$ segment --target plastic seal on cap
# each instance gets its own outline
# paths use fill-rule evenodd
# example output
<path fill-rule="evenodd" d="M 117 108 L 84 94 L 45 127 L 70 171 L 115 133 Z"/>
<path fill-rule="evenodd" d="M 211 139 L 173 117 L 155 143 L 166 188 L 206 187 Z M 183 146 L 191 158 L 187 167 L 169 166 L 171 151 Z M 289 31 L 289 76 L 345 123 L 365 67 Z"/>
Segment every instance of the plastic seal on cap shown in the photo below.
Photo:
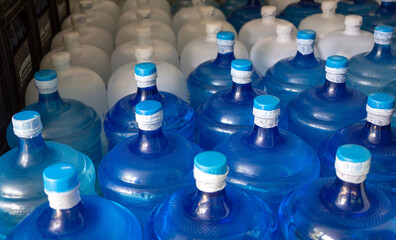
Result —
<path fill-rule="evenodd" d="M 135 108 L 135 114 L 136 120 L 138 124 L 139 129 L 146 131 L 153 131 L 159 129 L 162 125 L 163 115 L 162 106 L 160 102 L 151 100 L 147 100 L 149 101 L 144 101 L 137 104 Z"/>
<path fill-rule="evenodd" d="M 357 184 L 364 182 L 369 171 L 370 167 L 371 159 L 371 155 L 369 151 L 365 148 L 361 146 L 353 144 L 347 144 L 338 148 L 336 155 L 336 159 L 335 164 L 336 174 L 338 178 L 346 182 Z"/>
<path fill-rule="evenodd" d="M 276 14 L 276 7 L 274 6 L 267 5 L 269 6 L 263 6 L 261 9 L 261 16 L 265 19 L 271 18 L 275 18 Z"/>
<path fill-rule="evenodd" d="M 208 151 L 200 153 L 195 157 L 194 162 L 194 177 L 196 181 L 196 185 L 199 190 L 210 193 L 220 191 L 225 188 L 226 184 L 226 179 L 228 172 L 227 160 L 225 156 L 221 153 L 213 151 Z"/>
<path fill-rule="evenodd" d="M 87 18 L 85 14 L 75 14 L 71 16 L 71 20 L 73 25 L 77 23 L 78 24 L 82 24 L 87 22 Z"/>
<path fill-rule="evenodd" d="M 253 109 L 254 121 L 255 125 L 256 125 L 263 128 L 272 128 L 278 126 L 278 117 L 280 114 L 280 101 L 277 97 L 269 95 L 263 95 L 256 97 L 254 100 L 254 105 Z"/>
<path fill-rule="evenodd" d="M 15 135 L 20 138 L 33 138 L 39 135 L 40 135 L 41 132 L 43 128 L 41 121 L 41 119 L 39 113 L 35 111 L 22 111 L 20 112 L 15 114 L 12 118 L 13 130 Z"/>
<path fill-rule="evenodd" d="M 348 60 L 347 58 L 342 56 L 335 55 L 327 58 L 326 63 L 325 72 L 326 70 L 326 79 L 331 82 L 336 83 L 344 83 L 346 80 L 346 73 L 348 69 Z"/>
<path fill-rule="evenodd" d="M 35 84 L 40 94 L 50 94 L 56 92 L 57 90 L 58 83 L 57 74 L 54 70 L 50 70 L 48 69 L 46 70 L 41 70 L 35 73 L 34 76 Z"/>
<path fill-rule="evenodd" d="M 151 87 L 156 85 L 157 71 L 156 66 L 154 63 L 150 62 L 146 62 L 144 63 L 140 63 L 135 66 L 135 78 L 137 81 L 137 86 L 140 88 L 144 88 Z"/>
<path fill-rule="evenodd" d="M 79 2 L 79 6 L 81 11 L 86 10 L 94 9 L 93 8 L 93 2 L 91 1 L 84 0 Z"/>
<path fill-rule="evenodd" d="M 393 27 L 385 25 L 380 25 L 375 27 L 374 36 L 374 41 L 376 44 L 385 45 L 390 45 L 391 43 L 393 31 L 394 30 Z"/>
<path fill-rule="evenodd" d="M 81 200 L 79 192 L 79 180 L 78 173 L 76 169 L 72 164 L 66 163 L 57 163 L 46 168 L 43 173 L 44 190 L 48 197 L 50 207 L 54 209 L 60 209 L 62 210 L 69 209 L 77 205 Z"/>
<path fill-rule="evenodd" d="M 233 50 L 235 42 L 235 35 L 233 32 L 227 31 L 222 31 L 218 33 L 217 34 L 217 39 L 218 53 L 223 54 L 233 52 Z"/>
<path fill-rule="evenodd" d="M 53 53 L 51 56 L 51 64 L 56 67 L 57 66 L 61 66 L 65 64 L 70 64 L 71 58 L 71 56 L 69 52 L 64 51 L 60 51 L 60 52 Z"/>
<path fill-rule="evenodd" d="M 231 69 L 232 81 L 238 84 L 246 84 L 251 83 L 251 79 L 253 68 L 253 64 L 250 60 L 246 59 L 236 59 L 231 62 Z"/>
<path fill-rule="evenodd" d="M 154 48 L 152 45 L 144 44 L 138 44 L 135 50 L 135 57 L 139 63 L 150 61 L 151 61 L 154 53 Z"/>
<path fill-rule="evenodd" d="M 337 8 L 337 3 L 334 1 L 323 1 L 321 5 L 321 9 L 323 13 L 328 14 L 335 13 L 335 12 Z"/>
<path fill-rule="evenodd" d="M 215 14 L 215 10 L 214 7 L 210 6 L 200 6 L 199 9 L 200 14 L 201 18 L 205 18 L 203 19 L 213 16 Z"/>
<path fill-rule="evenodd" d="M 138 8 L 136 12 L 138 17 L 141 18 L 142 18 L 146 19 L 151 17 L 151 9 L 147 7 L 142 7 L 144 8 Z"/>
<path fill-rule="evenodd" d="M 301 53 L 303 55 L 308 55 L 312 53 L 313 53 L 316 34 L 314 31 L 310 30 L 299 30 L 297 34 L 297 51 Z"/>
<path fill-rule="evenodd" d="M 369 122 L 375 125 L 380 126 L 386 126 L 390 124 L 391 122 L 391 117 L 394 112 L 395 99 L 392 95 L 385 93 L 373 93 L 368 96 L 367 106 L 366 104 L 367 118 L 367 122 Z"/>
<path fill-rule="evenodd" d="M 345 23 L 346 29 L 360 29 L 360 28 L 362 24 L 363 18 L 361 16 L 357 15 L 347 15 L 345 18 L 344 25 Z"/>

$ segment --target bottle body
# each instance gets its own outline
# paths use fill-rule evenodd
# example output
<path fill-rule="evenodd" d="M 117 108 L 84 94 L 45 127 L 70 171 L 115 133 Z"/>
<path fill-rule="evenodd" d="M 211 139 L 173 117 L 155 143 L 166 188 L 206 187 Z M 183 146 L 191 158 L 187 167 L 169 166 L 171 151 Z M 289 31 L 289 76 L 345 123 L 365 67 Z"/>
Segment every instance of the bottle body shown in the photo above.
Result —
<path fill-rule="evenodd" d="M 350 0 L 346 1 L 340 1 L 338 2 L 338 6 L 336 11 L 341 14 L 346 15 L 352 14 L 363 15 L 373 10 L 377 9 L 378 5 L 378 3 L 374 0 Z"/>
<path fill-rule="evenodd" d="M 279 18 L 286 20 L 292 23 L 297 27 L 298 27 L 302 19 L 303 19 L 311 15 L 316 14 L 321 12 L 320 8 L 320 4 L 312 0 L 300 0 L 299 2 L 290 4 L 279 14 Z"/>
<path fill-rule="evenodd" d="M 262 5 L 260 1 L 258 0 L 250 0 L 246 2 L 246 4 L 238 8 L 231 12 L 227 18 L 228 22 L 230 22 L 238 33 L 244 24 L 254 19 L 262 18 L 261 17 L 261 9 Z M 266 5 L 266 3 L 263 4 Z"/>
<path fill-rule="evenodd" d="M 320 13 L 322 14 L 315 14 L 307 17 L 301 20 L 301 21 L 298 28 L 301 30 L 305 29 L 309 29 L 314 31 L 316 32 L 317 40 L 319 40 L 329 33 L 336 31 L 340 31 L 344 29 L 345 27 L 344 22 L 346 17 L 340 14 L 326 14 Z"/>

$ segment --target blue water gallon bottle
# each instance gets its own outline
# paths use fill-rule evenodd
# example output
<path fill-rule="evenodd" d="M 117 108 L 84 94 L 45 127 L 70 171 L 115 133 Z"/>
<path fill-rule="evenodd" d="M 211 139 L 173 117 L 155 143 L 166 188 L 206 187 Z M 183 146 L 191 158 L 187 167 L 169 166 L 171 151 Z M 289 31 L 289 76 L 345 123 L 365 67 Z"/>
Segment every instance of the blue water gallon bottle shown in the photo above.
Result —
<path fill-rule="evenodd" d="M 299 26 L 301 20 L 309 16 L 314 14 L 321 13 L 321 4 L 316 2 L 313 0 L 301 0 L 298 2 L 289 4 L 279 15 L 279 18 L 284 19 L 292 23 L 297 27 Z"/>

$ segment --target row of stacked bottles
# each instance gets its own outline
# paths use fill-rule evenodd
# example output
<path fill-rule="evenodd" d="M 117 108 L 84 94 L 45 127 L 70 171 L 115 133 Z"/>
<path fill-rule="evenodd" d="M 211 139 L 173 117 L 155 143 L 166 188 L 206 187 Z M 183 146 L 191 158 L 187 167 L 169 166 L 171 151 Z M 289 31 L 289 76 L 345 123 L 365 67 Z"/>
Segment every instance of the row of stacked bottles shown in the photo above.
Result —
<path fill-rule="evenodd" d="M 31 70 L 34 74 L 20 86 L 26 107 L 4 125 L 10 150 L 0 157 L 0 239 L 316 239 L 396 239 L 396 167 L 395 163 L 396 133 L 390 123 L 395 120 L 396 59 L 394 51 L 395 3 L 390 0 L 383 0 L 380 4 L 373 0 L 318 1 L 308 0 L 245 1 L 153 0 L 102 0 L 52 1 L 36 0 L 34 4 L 39 34 L 31 42 L 42 61 L 38 64 L 31 58 Z M 15 55 L 31 33 L 25 19 L 17 17 L 11 25 L 10 42 Z M 49 10 L 52 6 L 58 13 L 59 24 L 51 20 Z M 64 10 L 69 5 L 71 16 Z"/>

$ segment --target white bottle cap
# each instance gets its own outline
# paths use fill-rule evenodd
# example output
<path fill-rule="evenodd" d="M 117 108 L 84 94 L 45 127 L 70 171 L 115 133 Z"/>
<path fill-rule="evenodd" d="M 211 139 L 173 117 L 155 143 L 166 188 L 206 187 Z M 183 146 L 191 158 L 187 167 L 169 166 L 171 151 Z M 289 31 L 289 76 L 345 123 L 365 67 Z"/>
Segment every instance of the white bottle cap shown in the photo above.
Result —
<path fill-rule="evenodd" d="M 270 19 L 268 18 L 272 19 L 276 17 L 276 9 L 278 9 L 274 6 L 270 6 L 271 5 L 267 6 L 263 6 L 261 9 L 261 15 L 263 18 L 264 19 Z"/>
<path fill-rule="evenodd" d="M 210 6 L 203 6 L 199 7 L 199 9 L 201 18 L 205 19 L 210 17 L 214 15 L 215 10 L 214 7 Z"/>
<path fill-rule="evenodd" d="M 204 0 L 192 0 L 193 7 L 199 7 L 204 4 L 203 1 Z"/>
<path fill-rule="evenodd" d="M 357 184 L 364 182 L 369 172 L 371 160 L 371 155 L 369 151 L 365 148 L 361 146 L 353 144 L 347 144 L 338 148 L 336 155 L 335 165 L 336 173 L 337 177 L 343 181 L 350 183 Z"/>
<path fill-rule="evenodd" d="M 337 8 L 337 3 L 334 1 L 323 1 L 321 5 L 322 12 L 325 14 L 334 14 Z"/>
<path fill-rule="evenodd" d="M 361 16 L 357 15 L 347 15 L 345 18 L 344 25 L 345 23 L 345 31 L 350 33 L 354 33 L 360 31 L 360 29 L 362 25 L 363 18 Z"/>
<path fill-rule="evenodd" d="M 216 42 L 217 37 L 217 33 L 221 31 L 223 27 L 222 22 L 218 21 L 210 21 L 206 22 L 205 28 L 207 36 L 206 35 L 206 40 L 210 42 Z"/>
<path fill-rule="evenodd" d="M 293 30 L 293 25 L 291 23 L 285 22 L 281 22 L 277 23 L 276 27 L 276 31 L 277 35 L 291 35 Z"/>
<path fill-rule="evenodd" d="M 80 36 L 79 32 L 73 31 L 72 32 L 68 32 L 63 35 L 63 39 L 65 46 L 65 48 L 69 51 L 78 47 L 79 47 L 80 43 Z"/>
<path fill-rule="evenodd" d="M 154 52 L 154 48 L 152 45 L 144 44 L 140 44 L 136 46 L 135 53 L 135 58 L 136 58 L 138 63 L 147 62 L 151 62 Z"/>
<path fill-rule="evenodd" d="M 15 114 L 12 118 L 13 130 L 15 135 L 20 138 L 33 138 L 41 134 L 41 132 L 43 128 L 41 121 L 41 119 L 39 113 L 35 111 L 22 111 L 20 112 Z"/>
<path fill-rule="evenodd" d="M 138 126 L 140 130 L 149 131 L 153 131 L 158 129 L 162 126 L 163 114 L 162 106 L 160 102 L 151 100 L 147 100 L 149 101 L 144 101 L 137 104 L 135 108 L 135 115 Z"/>
<path fill-rule="evenodd" d="M 65 51 L 61 51 L 59 52 L 53 53 L 51 56 L 51 64 L 55 67 L 61 67 L 66 65 L 70 65 L 71 57 L 70 53 Z"/>

